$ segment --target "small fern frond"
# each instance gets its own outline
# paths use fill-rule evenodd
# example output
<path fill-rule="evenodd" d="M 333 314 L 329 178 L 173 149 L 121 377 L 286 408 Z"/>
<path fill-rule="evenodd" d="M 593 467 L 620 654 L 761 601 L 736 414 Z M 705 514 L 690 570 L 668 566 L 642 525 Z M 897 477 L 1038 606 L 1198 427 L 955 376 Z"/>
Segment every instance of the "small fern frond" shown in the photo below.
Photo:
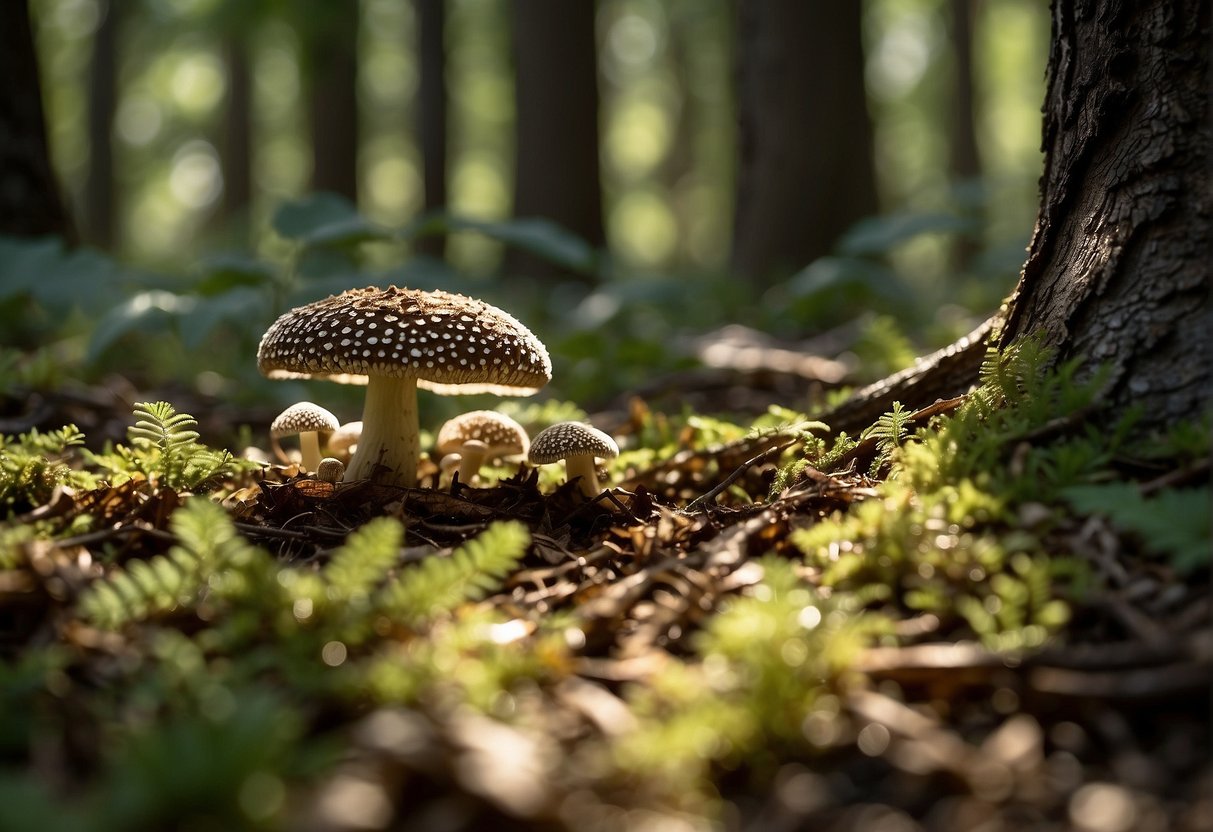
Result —
<path fill-rule="evenodd" d="M 136 403 L 134 411 L 137 421 L 128 431 L 130 448 L 119 446 L 114 453 L 96 458 L 97 463 L 121 476 L 139 472 L 165 486 L 176 489 L 195 489 L 216 478 L 235 471 L 239 464 L 228 452 L 212 449 L 200 443 L 198 432 L 192 429 L 198 423 L 190 414 L 179 413 L 168 402 Z"/>
<path fill-rule="evenodd" d="M 162 401 L 153 403 L 142 402 L 134 404 L 134 412 L 137 419 L 135 425 L 128 429 L 128 437 L 133 445 L 145 443 L 160 450 L 166 457 L 185 450 L 199 439 L 199 433 L 192 429 L 198 423 L 190 414 L 178 413 L 171 404 Z"/>
<path fill-rule="evenodd" d="M 874 438 L 879 453 L 873 462 L 871 471 L 873 475 L 885 464 L 889 462 L 893 451 L 903 443 L 907 436 L 912 412 L 905 409 L 899 401 L 894 401 L 892 409 L 884 414 L 870 427 L 863 432 L 861 439 Z"/>
<path fill-rule="evenodd" d="M 392 566 L 396 563 L 403 538 L 403 528 L 399 521 L 384 517 L 372 520 L 355 531 L 335 553 L 323 571 L 323 579 L 327 587 L 327 594 L 330 600 L 343 601 L 366 596 L 386 577 Z"/>
<path fill-rule="evenodd" d="M 96 626 L 107 629 L 115 629 L 132 621 L 141 620 L 181 607 L 191 606 L 201 598 L 210 578 L 231 565 L 247 561 L 253 547 L 239 537 L 226 513 L 218 504 L 201 497 L 195 497 L 174 513 L 170 526 L 178 541 L 165 555 L 130 562 L 125 568 L 97 581 L 85 592 L 80 601 L 81 614 Z"/>
<path fill-rule="evenodd" d="M 493 522 L 481 535 L 465 544 L 448 557 L 435 556 L 403 572 L 398 580 L 386 590 L 383 606 L 388 613 L 399 617 L 411 625 L 417 625 L 434 616 L 451 611 L 462 602 L 479 600 L 498 587 L 501 579 L 513 569 L 524 555 L 530 542 L 529 531 L 516 521 Z"/>

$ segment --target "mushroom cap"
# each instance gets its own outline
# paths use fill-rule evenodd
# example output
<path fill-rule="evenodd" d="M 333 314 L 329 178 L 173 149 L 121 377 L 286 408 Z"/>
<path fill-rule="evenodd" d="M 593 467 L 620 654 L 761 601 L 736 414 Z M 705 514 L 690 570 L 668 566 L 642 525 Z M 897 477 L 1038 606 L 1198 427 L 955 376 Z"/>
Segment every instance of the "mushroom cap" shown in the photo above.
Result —
<path fill-rule="evenodd" d="M 439 290 L 429 291 L 391 287 L 354 289 L 288 311 L 277 319 L 262 337 L 258 350 L 258 369 L 269 378 L 320 378 L 343 383 L 366 384 L 370 376 L 415 377 L 420 387 L 444 394 L 492 393 L 498 395 L 531 395 L 551 379 L 551 362 L 545 347 L 524 325 L 507 313 L 484 302 L 462 295 Z"/>
<path fill-rule="evenodd" d="M 476 440 L 488 446 L 487 454 L 491 456 L 501 456 L 527 453 L 530 443 L 529 438 L 524 428 L 515 420 L 508 416 L 492 410 L 477 410 L 461 414 L 445 422 L 440 429 L 436 439 L 435 446 L 438 452 L 444 454 L 456 452 L 467 442 Z"/>
<path fill-rule="evenodd" d="M 329 450 L 338 453 L 347 453 L 351 447 L 357 445 L 362 433 L 364 423 L 360 420 L 342 424 L 332 432 L 328 439 L 327 446 Z"/>
<path fill-rule="evenodd" d="M 528 458 L 531 463 L 538 465 L 554 463 L 575 456 L 593 456 L 598 458 L 609 459 L 618 456 L 619 450 L 615 441 L 607 434 L 589 425 L 578 422 L 562 422 L 551 425 L 543 430 L 532 439 Z"/>
<path fill-rule="evenodd" d="M 271 424 L 271 437 L 278 438 L 306 432 L 335 431 L 340 424 L 336 416 L 326 409 L 308 400 L 292 405 L 279 414 Z"/>
<path fill-rule="evenodd" d="M 331 457 L 325 457 L 320 462 L 315 473 L 318 480 L 326 482 L 335 483 L 339 482 L 343 477 L 345 469 L 345 465 L 338 459 Z"/>

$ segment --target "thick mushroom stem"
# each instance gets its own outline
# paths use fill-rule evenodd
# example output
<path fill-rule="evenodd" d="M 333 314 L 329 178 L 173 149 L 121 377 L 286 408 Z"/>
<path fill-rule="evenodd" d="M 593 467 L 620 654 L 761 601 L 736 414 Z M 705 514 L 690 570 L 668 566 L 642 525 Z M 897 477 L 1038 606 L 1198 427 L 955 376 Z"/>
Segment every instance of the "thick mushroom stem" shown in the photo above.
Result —
<path fill-rule="evenodd" d="M 412 377 L 388 377 L 371 375 L 367 386 L 363 415 L 363 430 L 354 455 L 346 469 L 344 477 L 345 482 L 374 477 L 377 482 L 413 488 L 416 483 L 416 470 L 420 454 L 418 417 L 416 397 L 416 379 Z"/>
<path fill-rule="evenodd" d="M 597 476 L 595 458 L 592 454 L 571 455 L 565 459 L 566 473 L 566 480 L 571 481 L 576 477 L 580 477 L 579 483 L 580 489 L 585 496 L 594 498 L 601 492 Z"/>
<path fill-rule="evenodd" d="M 299 434 L 301 455 L 301 463 L 303 470 L 311 472 L 316 471 L 322 458 L 317 431 L 304 431 Z"/>

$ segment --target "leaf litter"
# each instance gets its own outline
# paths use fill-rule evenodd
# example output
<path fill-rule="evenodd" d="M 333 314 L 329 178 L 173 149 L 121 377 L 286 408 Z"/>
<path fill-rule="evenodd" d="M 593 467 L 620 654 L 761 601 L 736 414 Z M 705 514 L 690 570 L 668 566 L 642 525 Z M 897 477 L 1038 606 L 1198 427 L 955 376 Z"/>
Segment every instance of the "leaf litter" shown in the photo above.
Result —
<path fill-rule="evenodd" d="M 352 532 L 375 517 L 394 517 L 405 527 L 400 566 L 446 555 L 500 520 L 522 521 L 532 540 L 516 569 L 479 605 L 519 624 L 509 638 L 525 638 L 547 618 L 565 619 L 568 666 L 547 688 L 525 688 L 511 696 L 511 713 L 542 713 L 503 721 L 468 709 L 370 704 L 334 718 L 347 749 L 290 811 L 288 827 L 310 829 L 646 828 L 835 829 L 1110 828 L 1198 829 L 1213 818 L 1207 718 L 1213 651 L 1209 587 L 1177 580 L 1170 568 L 1136 552 L 1105 518 L 1068 518 L 1049 527 L 1044 541 L 1090 564 L 1100 588 L 1077 604 L 1064 639 L 1038 650 L 999 652 L 926 612 L 896 621 L 897 638 L 868 645 L 854 660 L 832 711 L 814 712 L 801 728 L 808 745 L 713 768 L 714 791 L 731 808 L 714 817 L 656 800 L 603 771 L 602 744 L 635 733 L 641 723 L 627 691 L 693 654 L 706 622 L 764 581 L 763 555 L 785 558 L 812 584 L 792 533 L 881 495 L 870 468 L 880 455 L 875 438 L 861 439 L 829 474 L 807 466 L 783 492 L 767 499 L 782 455 L 797 444 L 796 435 L 777 431 L 717 446 L 685 450 L 627 475 L 598 499 L 588 500 L 567 483 L 546 494 L 528 468 L 489 487 L 413 488 L 320 482 L 291 466 L 270 466 L 224 485 L 223 502 L 241 535 L 287 564 L 323 564 Z M 40 524 L 57 535 L 15 542 L 17 567 L 0 571 L 0 648 L 9 659 L 40 645 L 65 644 L 80 678 L 103 680 L 113 665 L 137 660 L 137 634 L 96 631 L 73 615 L 73 602 L 94 582 L 123 563 L 164 553 L 175 541 L 168 522 L 185 495 L 134 479 L 89 490 L 58 487 L 49 502 L 13 519 L 8 528 Z M 72 781 L 98 765 L 95 752 L 79 751 L 93 727 L 85 720 L 64 730 L 52 755 L 72 762 L 53 779 Z M 922 426 L 961 403 L 953 399 L 910 414 L 909 425 Z M 1030 504 L 1020 512 L 1024 526 L 1033 523 Z M 87 516 L 87 530 L 64 533 Z M 1109 806 L 1122 814 L 1105 827 Z"/>

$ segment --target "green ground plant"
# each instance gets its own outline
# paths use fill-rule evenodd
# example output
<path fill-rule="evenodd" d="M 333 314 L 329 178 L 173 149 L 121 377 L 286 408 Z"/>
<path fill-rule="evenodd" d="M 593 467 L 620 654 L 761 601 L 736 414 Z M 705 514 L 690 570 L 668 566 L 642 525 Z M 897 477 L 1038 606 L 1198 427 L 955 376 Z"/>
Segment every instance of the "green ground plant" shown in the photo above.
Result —
<path fill-rule="evenodd" d="M 871 684 L 859 667 L 870 648 L 905 646 L 923 632 L 1018 658 L 1065 637 L 1070 616 L 1100 579 L 1061 533 L 1086 516 L 1105 516 L 1162 565 L 1188 576 L 1208 567 L 1207 487 L 1142 489 L 1116 472 L 1124 458 L 1208 454 L 1207 433 L 1186 426 L 1149 443 L 1132 433 L 1132 416 L 1099 429 L 1101 374 L 1080 380 L 1073 364 L 1046 371 L 1051 357 L 1032 341 L 987 357 L 980 385 L 958 409 L 916 427 L 899 405 L 862 435 L 876 461 L 861 474 L 851 469 L 858 442 L 783 407 L 744 423 L 705 414 L 636 413 L 636 438 L 616 474 L 681 452 L 776 436 L 789 443 L 770 493 L 739 495 L 714 518 L 783 516 L 788 528 L 764 539 L 770 552 L 737 553 L 736 584 L 698 609 L 695 627 L 644 674 L 616 689 L 627 718 L 614 732 L 589 732 L 559 704 L 584 667 L 587 634 L 601 628 L 598 599 L 618 588 L 611 580 L 581 588 L 558 610 L 523 602 L 543 568 L 519 580 L 539 531 L 517 520 L 478 521 L 460 545 L 421 547 L 413 528 L 396 516 L 362 517 L 340 540 L 299 561 L 249 540 L 222 500 L 250 480 L 250 468 L 201 443 L 192 417 L 163 402 L 137 405 L 128 443 L 91 455 L 74 428 L 5 439 L 0 474 L 7 522 L 0 529 L 0 580 L 29 573 L 35 548 L 44 572 L 68 534 L 78 541 L 89 524 L 13 522 L 65 485 L 84 506 L 96 495 L 126 493 L 166 508 L 166 522 L 137 549 L 99 545 L 77 592 L 54 595 L 57 620 L 72 622 L 61 642 L 8 651 L 0 663 L 0 804 L 21 830 L 162 829 L 187 810 L 233 828 L 277 828 L 295 793 L 334 771 L 351 722 L 373 708 L 408 708 L 439 725 L 468 713 L 541 737 L 562 724 L 565 762 L 553 762 L 549 777 L 570 789 L 628 796 L 639 804 L 706 818 L 721 810 L 726 780 L 767 788 L 785 762 L 822 760 L 853 741 L 843 729 L 850 697 Z M 45 786 L 22 772 L 33 744 L 77 730 L 68 713 L 106 739 L 78 785 L 76 808 L 65 809 Z M 809 466 L 854 489 L 845 509 L 828 516 L 791 510 L 812 482 Z M 533 421 L 558 420 L 573 410 L 552 404 L 516 411 Z M 612 569 L 636 568 L 653 556 L 619 550 Z M 694 513 L 670 505 L 659 524 L 694 523 Z M 617 516 L 597 533 L 618 539 L 628 521 Z M 692 549 L 669 557 L 668 569 L 699 555 Z"/>

